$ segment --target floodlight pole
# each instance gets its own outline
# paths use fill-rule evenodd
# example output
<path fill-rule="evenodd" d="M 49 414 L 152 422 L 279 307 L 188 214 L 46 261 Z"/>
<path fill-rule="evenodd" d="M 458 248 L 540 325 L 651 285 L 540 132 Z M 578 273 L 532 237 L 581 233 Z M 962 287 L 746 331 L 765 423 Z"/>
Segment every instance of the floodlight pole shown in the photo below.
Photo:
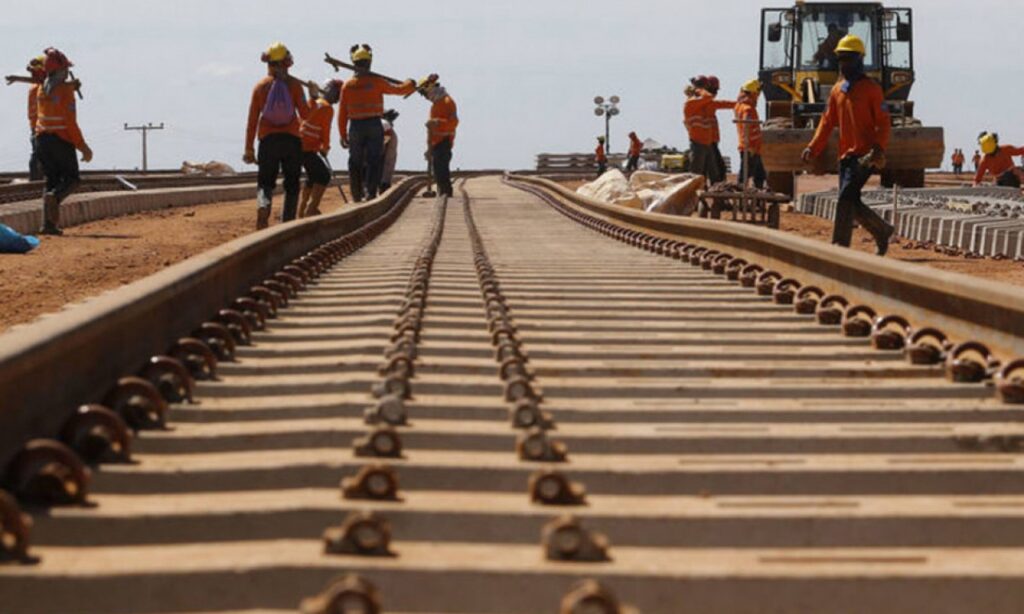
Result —
<path fill-rule="evenodd" d="M 617 106 L 620 101 L 619 96 L 611 96 L 607 102 L 600 96 L 594 97 L 595 107 L 594 113 L 599 116 L 603 115 L 605 119 L 605 153 L 610 155 L 610 123 L 611 117 L 618 114 L 619 110 Z"/>

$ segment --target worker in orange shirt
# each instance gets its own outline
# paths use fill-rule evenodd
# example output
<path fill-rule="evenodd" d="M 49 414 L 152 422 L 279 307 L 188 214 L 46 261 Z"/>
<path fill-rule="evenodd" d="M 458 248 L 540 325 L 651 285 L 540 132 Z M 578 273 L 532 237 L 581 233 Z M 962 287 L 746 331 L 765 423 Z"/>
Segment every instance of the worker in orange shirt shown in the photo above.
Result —
<path fill-rule="evenodd" d="M 955 149 L 952 155 L 952 159 L 951 160 L 954 174 L 958 177 L 962 173 L 963 165 L 965 162 L 965 157 L 960 149 Z"/>
<path fill-rule="evenodd" d="M 720 84 L 718 77 L 701 75 L 692 79 L 686 90 L 687 99 L 684 105 L 684 120 L 691 143 L 690 154 L 690 171 L 694 173 L 704 175 L 710 185 L 726 180 L 726 171 L 724 160 L 718 147 L 720 140 L 720 130 L 717 119 L 716 111 L 735 108 L 735 101 L 720 101 L 716 99 Z"/>
<path fill-rule="evenodd" d="M 630 132 L 628 136 L 630 142 L 628 152 L 626 171 L 629 172 L 636 171 L 638 167 L 639 161 L 643 148 L 643 144 L 638 137 L 635 132 Z"/>
<path fill-rule="evenodd" d="M 354 45 L 350 50 L 350 57 L 356 68 L 354 77 L 345 82 L 341 95 L 338 116 L 338 125 L 342 147 L 350 150 L 348 163 L 351 191 L 356 202 L 377 197 L 381 179 L 384 143 L 384 133 L 382 121 L 384 110 L 383 95 L 408 95 L 416 91 L 416 82 L 410 78 L 400 85 L 394 85 L 383 78 L 370 73 L 373 55 L 370 45 Z"/>
<path fill-rule="evenodd" d="M 972 157 L 972 161 L 975 173 L 978 169 L 982 158 L 979 151 L 977 149 Z"/>
<path fill-rule="evenodd" d="M 840 158 L 839 193 L 832 239 L 833 244 L 850 247 L 854 218 L 875 238 L 878 255 L 885 255 L 894 229 L 861 201 L 861 190 L 873 172 L 885 166 L 885 151 L 889 143 L 891 131 L 890 116 L 884 106 L 884 96 L 881 86 L 864 73 L 865 46 L 861 39 L 853 35 L 847 35 L 837 44 L 836 51 L 842 77 L 832 89 L 826 110 L 812 140 L 802 154 L 805 164 L 824 153 L 833 129 L 838 125 Z"/>
<path fill-rule="evenodd" d="M 27 102 L 27 113 L 29 125 L 31 150 L 29 165 L 29 179 L 33 181 L 44 179 L 43 170 L 38 158 L 35 131 L 37 120 L 38 89 L 45 80 L 45 55 L 40 55 L 30 61 L 26 68 L 34 82 L 28 87 Z"/>
<path fill-rule="evenodd" d="M 1024 156 L 1024 148 L 1011 146 L 1000 146 L 997 133 L 984 132 L 979 135 L 978 142 L 984 155 L 977 169 L 974 179 L 974 186 L 979 186 L 986 174 L 991 174 L 996 180 L 997 186 L 1021 188 L 1024 172 L 1014 164 L 1013 156 Z"/>
<path fill-rule="evenodd" d="M 595 161 L 597 165 L 597 176 L 600 177 L 607 171 L 607 157 L 605 147 L 605 136 L 597 136 L 597 145 L 595 151 Z"/>
<path fill-rule="evenodd" d="M 758 189 L 763 189 L 767 176 L 761 156 L 762 140 L 762 131 L 757 106 L 761 88 L 760 80 L 754 79 L 742 85 L 735 107 L 735 118 L 738 135 L 738 146 L 741 163 L 739 177 L 741 185 L 746 186 L 749 179 L 753 179 L 754 186 Z"/>
<path fill-rule="evenodd" d="M 77 122 L 76 85 L 68 80 L 68 72 L 73 65 L 64 54 L 54 48 L 48 48 L 45 52 L 44 69 L 45 75 L 43 83 L 36 87 L 36 108 L 37 116 L 35 128 L 37 155 L 46 177 L 46 185 L 43 199 L 44 219 L 40 234 L 60 235 L 60 204 L 78 187 L 80 180 L 79 165 L 76 150 L 82 153 L 82 162 L 90 162 L 94 154 L 85 141 Z"/>
<path fill-rule="evenodd" d="M 283 172 L 284 202 L 281 220 L 285 222 L 295 219 L 300 192 L 300 181 L 302 158 L 301 121 L 308 116 L 309 110 L 301 81 L 290 76 L 288 71 L 293 63 L 292 55 L 283 43 L 275 42 L 262 54 L 261 59 L 267 65 L 268 75 L 257 82 L 252 93 L 249 111 L 243 159 L 248 164 L 258 163 L 257 230 L 267 228 L 270 219 L 273 193 L 279 172 Z M 254 151 L 254 141 L 259 136 L 259 154 Z"/>
<path fill-rule="evenodd" d="M 440 195 L 453 196 L 450 168 L 453 146 L 459 121 L 456 104 L 443 86 L 434 79 L 428 77 L 420 82 L 419 89 L 422 95 L 432 102 L 428 121 L 426 123 L 432 166 Z"/>
<path fill-rule="evenodd" d="M 332 105 L 338 102 L 343 84 L 342 80 L 329 80 L 320 89 L 319 95 L 311 104 L 309 113 L 300 126 L 300 134 L 302 141 L 302 165 L 306 173 L 306 182 L 302 192 L 298 207 L 298 218 L 320 215 L 319 205 L 326 190 L 332 180 L 332 171 L 327 157 L 330 149 L 331 128 L 334 112 Z"/>

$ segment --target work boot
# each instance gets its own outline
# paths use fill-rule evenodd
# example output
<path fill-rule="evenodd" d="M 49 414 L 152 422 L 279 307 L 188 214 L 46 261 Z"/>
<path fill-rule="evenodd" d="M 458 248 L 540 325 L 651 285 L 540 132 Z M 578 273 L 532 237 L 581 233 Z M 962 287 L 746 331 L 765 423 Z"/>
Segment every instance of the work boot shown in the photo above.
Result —
<path fill-rule="evenodd" d="M 43 227 L 37 233 L 43 235 L 58 236 L 63 236 L 63 231 L 59 227 L 48 223 L 44 223 Z"/>
<path fill-rule="evenodd" d="M 260 230 L 264 229 L 268 227 L 271 211 L 270 207 L 259 207 L 257 210 L 257 216 L 256 229 Z"/>
<path fill-rule="evenodd" d="M 350 190 L 354 202 L 361 202 L 363 199 L 363 187 L 362 174 L 358 171 L 350 171 Z"/>
<path fill-rule="evenodd" d="M 894 227 L 886 225 L 886 228 L 879 233 L 874 235 L 876 246 L 876 255 L 881 256 L 885 256 L 889 247 L 891 238 L 894 233 Z"/>
<path fill-rule="evenodd" d="M 60 203 L 55 193 L 46 193 L 43 198 L 43 225 L 40 230 L 40 234 L 58 236 L 63 234 L 59 227 L 60 213 Z"/>

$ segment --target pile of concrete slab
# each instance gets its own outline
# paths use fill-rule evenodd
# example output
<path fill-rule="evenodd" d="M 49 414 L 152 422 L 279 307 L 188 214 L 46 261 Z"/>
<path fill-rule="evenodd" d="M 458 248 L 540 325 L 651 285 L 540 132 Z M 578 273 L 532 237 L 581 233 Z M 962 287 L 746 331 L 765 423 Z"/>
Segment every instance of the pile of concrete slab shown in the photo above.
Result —
<path fill-rule="evenodd" d="M 952 187 L 938 188 L 864 191 L 863 200 L 897 228 L 897 234 L 923 247 L 933 247 L 940 251 L 976 256 L 1024 260 L 1024 197 L 1019 189 L 995 187 Z M 832 219 L 838 197 L 837 190 L 807 194 L 800 198 L 798 208 L 800 212 Z"/>

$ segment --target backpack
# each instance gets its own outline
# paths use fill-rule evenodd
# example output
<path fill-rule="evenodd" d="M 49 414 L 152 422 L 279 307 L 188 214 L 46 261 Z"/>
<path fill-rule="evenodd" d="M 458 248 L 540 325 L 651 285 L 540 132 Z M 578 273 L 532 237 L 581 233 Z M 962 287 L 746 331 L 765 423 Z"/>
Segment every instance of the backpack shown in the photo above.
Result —
<path fill-rule="evenodd" d="M 262 118 L 271 125 L 279 127 L 289 125 L 295 118 L 295 105 L 287 82 L 280 79 L 274 79 L 270 87 L 262 112 Z"/>

